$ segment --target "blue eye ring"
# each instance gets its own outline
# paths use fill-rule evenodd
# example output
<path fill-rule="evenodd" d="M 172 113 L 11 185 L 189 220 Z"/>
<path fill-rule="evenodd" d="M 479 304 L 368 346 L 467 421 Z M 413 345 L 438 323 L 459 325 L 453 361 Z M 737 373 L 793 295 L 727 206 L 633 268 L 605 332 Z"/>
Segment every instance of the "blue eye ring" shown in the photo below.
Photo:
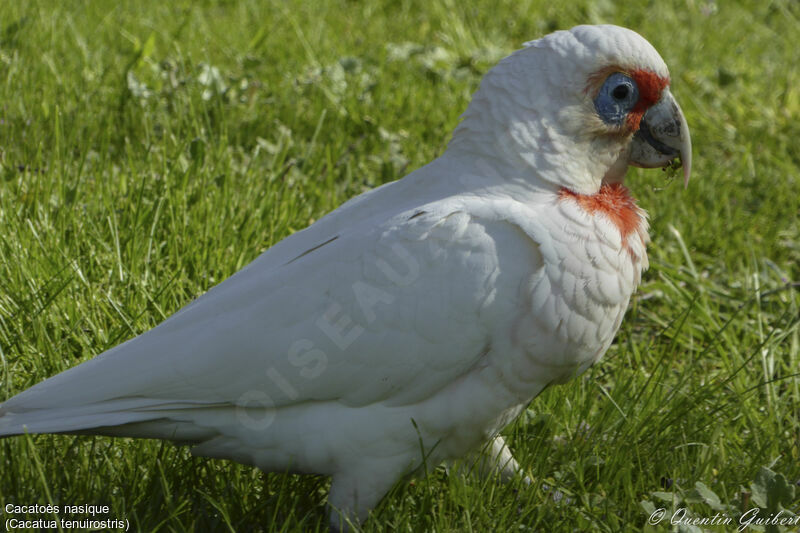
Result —
<path fill-rule="evenodd" d="M 603 121 L 607 124 L 618 126 L 623 124 L 628 114 L 635 106 L 639 99 L 639 90 L 635 80 L 626 74 L 616 71 L 607 77 L 594 100 L 595 110 Z"/>

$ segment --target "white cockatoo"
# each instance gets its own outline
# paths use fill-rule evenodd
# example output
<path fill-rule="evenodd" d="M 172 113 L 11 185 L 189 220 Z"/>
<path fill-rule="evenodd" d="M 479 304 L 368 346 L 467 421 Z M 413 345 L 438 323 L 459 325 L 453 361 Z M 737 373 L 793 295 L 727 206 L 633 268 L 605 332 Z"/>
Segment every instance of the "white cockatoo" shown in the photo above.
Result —
<path fill-rule="evenodd" d="M 628 166 L 660 167 L 680 158 L 688 181 L 692 148 L 686 122 L 670 91 L 668 69 L 656 50 L 635 31 L 603 24 L 555 32 L 506 57 L 487 73 L 442 156 L 404 178 L 356 197 L 307 228 L 274 245 L 253 262 L 151 330 L 0 403 L 0 436 L 29 433 L 72 433 L 168 439 L 192 445 L 196 455 L 231 459 L 267 470 L 331 475 L 332 524 L 361 521 L 398 479 L 420 467 L 464 456 L 486 445 L 497 471 L 508 477 L 520 470 L 499 433 L 547 385 L 565 382 L 599 360 L 612 341 L 647 262 L 648 223 L 622 182 Z"/>

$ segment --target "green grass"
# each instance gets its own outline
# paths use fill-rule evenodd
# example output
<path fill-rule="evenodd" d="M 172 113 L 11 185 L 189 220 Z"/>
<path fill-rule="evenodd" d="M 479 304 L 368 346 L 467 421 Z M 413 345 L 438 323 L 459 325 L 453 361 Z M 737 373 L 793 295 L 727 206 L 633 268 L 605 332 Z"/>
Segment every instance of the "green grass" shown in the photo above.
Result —
<path fill-rule="evenodd" d="M 542 1 L 461 2 L 233 1 L 47 2 L 0 2 L 0 400 L 148 329 L 279 241 L 362 191 L 400 177 L 441 153 L 482 74 L 498 59 L 532 38 L 577 24 L 608 22 L 635 28 L 655 45 L 670 66 L 675 93 L 689 121 L 694 141 L 694 178 L 687 191 L 657 171 L 631 171 L 627 181 L 652 218 L 651 266 L 615 341 L 602 363 L 568 385 L 548 389 L 507 432 L 516 456 L 536 481 L 530 489 L 436 470 L 428 478 L 398 485 L 364 528 L 368 531 L 640 531 L 645 527 L 653 508 L 686 509 L 695 517 L 732 516 L 753 507 L 799 511 L 800 455 L 800 169 L 800 56 L 797 52 L 800 10 L 794 2 L 573 2 L 567 8 Z M 186 449 L 158 442 L 85 437 L 35 436 L 0 440 L 0 504 L 107 504 L 112 518 L 128 519 L 135 531 L 325 531 L 326 478 L 269 474 L 226 462 L 192 458 Z"/>

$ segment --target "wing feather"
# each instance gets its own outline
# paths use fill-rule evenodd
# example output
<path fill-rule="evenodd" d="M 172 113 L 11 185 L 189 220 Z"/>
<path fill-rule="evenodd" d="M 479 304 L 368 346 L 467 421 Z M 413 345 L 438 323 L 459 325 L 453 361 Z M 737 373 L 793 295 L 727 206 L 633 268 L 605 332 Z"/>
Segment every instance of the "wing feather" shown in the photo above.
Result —
<path fill-rule="evenodd" d="M 37 410 L 59 411 L 74 423 L 60 423 L 54 431 L 68 431 L 109 424 L 127 401 L 142 400 L 146 408 L 116 418 L 120 424 L 162 417 L 157 406 L 181 404 L 195 408 L 205 405 L 251 406 L 253 401 L 270 408 L 307 401 L 335 401 L 353 407 L 381 401 L 395 405 L 422 400 L 467 371 L 484 354 L 489 332 L 480 315 L 497 290 L 495 279 L 500 270 L 497 242 L 516 238 L 506 222 L 488 221 L 469 213 L 462 199 L 450 198 L 400 212 L 377 224 L 363 223 L 340 229 L 334 221 L 327 226 L 340 231 L 334 236 L 311 228 L 284 241 L 155 328 L 65 372 L 28 389 L 0 406 L 10 416 L 0 417 L 0 434 L 20 431 L 21 424 Z M 35 428 L 52 432 L 44 417 Z"/>

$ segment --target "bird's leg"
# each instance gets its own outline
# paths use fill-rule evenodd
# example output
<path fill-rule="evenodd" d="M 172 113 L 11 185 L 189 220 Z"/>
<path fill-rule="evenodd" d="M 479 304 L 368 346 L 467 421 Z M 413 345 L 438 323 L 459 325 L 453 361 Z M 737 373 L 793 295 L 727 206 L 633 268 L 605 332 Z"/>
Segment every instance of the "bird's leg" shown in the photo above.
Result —
<path fill-rule="evenodd" d="M 341 533 L 354 530 L 353 528 L 362 525 L 367 518 L 370 510 L 374 508 L 402 474 L 394 469 L 390 470 L 371 468 L 352 469 L 333 476 L 328 499 L 328 505 L 330 513 L 330 528 L 332 532 Z"/>
<path fill-rule="evenodd" d="M 494 475 L 499 475 L 501 480 L 505 483 L 509 482 L 516 476 L 522 476 L 525 483 L 529 485 L 531 482 L 530 478 L 526 475 L 512 455 L 510 450 L 501 435 L 498 435 L 491 440 L 490 445 L 484 448 L 477 460 L 478 471 L 482 477 L 488 477 Z"/>

